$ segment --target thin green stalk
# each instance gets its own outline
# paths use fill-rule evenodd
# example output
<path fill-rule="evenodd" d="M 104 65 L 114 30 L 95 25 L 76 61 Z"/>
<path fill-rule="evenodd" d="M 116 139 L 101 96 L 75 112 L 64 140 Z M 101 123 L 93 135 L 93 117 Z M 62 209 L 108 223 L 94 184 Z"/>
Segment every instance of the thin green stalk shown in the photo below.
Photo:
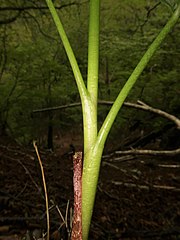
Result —
<path fill-rule="evenodd" d="M 90 150 L 95 143 L 97 136 L 97 110 L 98 88 L 98 81 L 99 59 L 99 24 L 100 0 L 91 0 L 90 3 L 89 31 L 88 52 L 88 65 L 87 84 L 87 88 L 89 95 L 91 104 L 90 111 L 88 116 L 84 116 L 84 165 L 88 164 L 88 155 Z"/>
<path fill-rule="evenodd" d="M 97 105 L 98 91 L 98 80 L 99 60 L 99 28 L 100 8 L 100 1 L 98 0 L 94 0 L 90 1 L 90 8 L 89 27 L 89 33 L 88 52 L 88 69 L 87 84 L 87 88 L 94 105 Z"/>
<path fill-rule="evenodd" d="M 95 197 L 90 193 L 94 193 L 88 186 L 89 179 L 87 177 L 91 175 L 91 178 L 96 178 L 96 176 L 92 176 L 89 172 L 89 165 L 94 162 L 95 159 L 92 158 L 92 152 L 96 142 L 97 138 L 97 111 L 98 89 L 98 81 L 99 59 L 99 32 L 100 4 L 100 0 L 91 0 L 90 3 L 89 31 L 88 52 L 88 68 L 87 85 L 87 89 L 90 97 L 91 107 L 90 115 L 85 113 L 84 118 L 84 162 L 83 166 L 82 187 L 82 221 L 83 239 L 87 239 L 89 230 L 89 224 L 87 216 L 92 215 L 92 210 L 91 206 L 87 204 L 87 196 L 92 199 Z"/>
<path fill-rule="evenodd" d="M 62 24 L 60 19 L 54 6 L 52 2 L 52 0 L 46 0 L 46 2 L 51 13 L 53 19 L 57 28 L 59 34 L 63 43 L 64 47 L 70 63 L 75 77 L 78 88 L 81 98 L 82 103 L 84 102 L 84 98 L 88 96 L 88 93 L 85 85 L 78 65 L 74 54 L 68 39 Z"/>
<path fill-rule="evenodd" d="M 87 88 L 90 98 L 91 103 L 91 107 L 90 116 L 84 118 L 84 139 L 85 140 L 84 147 L 85 164 L 87 163 L 86 158 L 87 160 L 86 156 L 95 142 L 97 137 L 97 110 L 98 88 L 98 79 L 99 57 L 99 23 L 100 1 L 98 0 L 91 0 L 90 3 L 90 7 L 89 28 L 89 32 L 88 53 L 88 67 L 87 84 Z"/>

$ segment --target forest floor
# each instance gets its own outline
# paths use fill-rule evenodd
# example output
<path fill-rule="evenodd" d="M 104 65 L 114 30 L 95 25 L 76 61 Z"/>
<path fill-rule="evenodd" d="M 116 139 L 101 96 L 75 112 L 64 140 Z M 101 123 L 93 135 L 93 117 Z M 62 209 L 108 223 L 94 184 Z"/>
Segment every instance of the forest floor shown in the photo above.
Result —
<path fill-rule="evenodd" d="M 156 239 L 180 239 L 180 165 L 177 157 L 172 158 L 142 157 L 143 156 L 116 161 L 112 159 L 107 161 L 103 160 L 101 169 L 95 206 L 89 239 L 95 240 L 97 239 L 101 240 L 122 239 L 127 240 Z M 44 194 L 39 164 L 34 150 L 25 148 L 8 139 L 0 139 L 0 240 L 22 240 L 41 239 L 42 232 L 46 232 L 46 219 Z M 59 151 L 49 152 L 41 149 L 40 153 L 44 168 L 48 192 L 50 212 L 51 238 L 55 240 L 68 239 L 68 232 L 71 227 L 71 219 L 73 204 L 73 193 L 72 178 L 73 174 L 71 157 Z"/>

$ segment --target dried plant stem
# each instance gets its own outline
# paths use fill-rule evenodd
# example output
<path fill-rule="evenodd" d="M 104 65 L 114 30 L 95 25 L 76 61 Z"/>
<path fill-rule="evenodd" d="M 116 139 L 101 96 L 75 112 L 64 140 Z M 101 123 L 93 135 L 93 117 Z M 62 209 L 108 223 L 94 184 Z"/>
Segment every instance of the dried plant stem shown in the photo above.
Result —
<path fill-rule="evenodd" d="M 73 156 L 73 162 L 74 174 L 73 178 L 74 192 L 74 209 L 73 224 L 71 238 L 71 240 L 82 240 L 82 152 L 76 152 Z"/>
<path fill-rule="evenodd" d="M 44 171 L 42 163 L 38 150 L 37 146 L 35 141 L 33 141 L 33 145 L 35 149 L 37 157 L 38 157 L 38 159 L 41 170 L 42 177 L 44 190 L 45 194 L 46 207 L 47 223 L 47 240 L 51 239 L 50 238 L 50 223 L 49 212 L 48 201 L 48 197 L 46 183 Z"/>

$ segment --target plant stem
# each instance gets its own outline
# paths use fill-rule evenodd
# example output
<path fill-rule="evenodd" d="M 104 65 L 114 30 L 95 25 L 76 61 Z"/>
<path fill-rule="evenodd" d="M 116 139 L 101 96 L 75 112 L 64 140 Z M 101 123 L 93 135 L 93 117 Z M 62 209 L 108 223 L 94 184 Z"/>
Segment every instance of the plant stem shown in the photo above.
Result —
<path fill-rule="evenodd" d="M 76 81 L 81 98 L 82 104 L 84 103 L 84 100 L 87 96 L 88 95 L 87 90 L 85 85 L 78 65 L 74 54 L 68 39 L 62 24 L 60 19 L 54 6 L 52 2 L 52 0 L 46 0 L 46 2 L 51 13 L 53 19 L 57 28 L 58 32 L 60 36 L 67 55 L 73 71 Z"/>
<path fill-rule="evenodd" d="M 97 105 L 98 91 L 98 80 L 99 60 L 99 21 L 100 15 L 99 17 L 100 7 L 100 1 L 98 0 L 91 0 L 90 3 L 90 9 L 89 28 L 89 33 L 88 52 L 88 69 L 87 84 L 87 88 L 94 105 Z"/>
<path fill-rule="evenodd" d="M 87 240 L 88 238 L 91 221 L 92 216 L 93 212 L 94 203 L 96 192 L 100 166 L 102 153 L 103 151 L 103 146 L 98 149 L 96 144 L 91 150 L 87 158 L 89 164 L 86 164 L 86 167 L 83 166 L 83 172 L 82 191 L 82 224 L 83 236 L 83 240 Z"/>
<path fill-rule="evenodd" d="M 92 147 L 95 143 L 97 136 L 97 110 L 98 88 L 98 81 L 99 59 L 99 30 L 100 0 L 91 0 L 90 2 L 89 31 L 88 52 L 88 65 L 87 84 L 87 88 L 89 95 L 89 109 L 86 109 L 86 113 L 83 115 L 84 119 L 84 162 L 86 166 L 88 159 L 86 156 Z M 88 110 L 88 115 L 87 113 Z"/>
<path fill-rule="evenodd" d="M 180 3 L 170 19 L 150 46 L 140 61 L 121 91 L 118 96 L 112 107 L 103 124 L 98 134 L 96 143 L 91 150 L 90 155 L 89 153 L 87 164 L 85 169 L 83 169 L 83 182 L 82 189 L 83 187 L 82 199 L 82 203 L 83 209 L 82 207 L 83 231 L 83 240 L 87 240 L 88 238 L 89 230 L 93 211 L 94 203 L 96 192 L 99 173 L 100 167 L 101 158 L 104 146 L 106 140 L 112 125 L 124 101 L 140 75 L 162 42 L 178 20 L 180 13 Z"/>
<path fill-rule="evenodd" d="M 93 175 L 88 171 L 92 169 L 88 167 L 96 160 L 92 156 L 92 152 L 96 142 L 97 138 L 97 111 L 98 89 L 98 81 L 99 59 L 99 29 L 100 7 L 100 0 L 91 0 L 90 3 L 89 31 L 88 54 L 88 69 L 87 84 L 87 88 L 89 95 L 89 106 L 83 115 L 84 123 L 84 162 L 83 166 L 82 189 L 82 219 L 83 239 L 87 239 L 89 231 L 89 217 L 92 213 L 92 206 L 89 205 L 87 201 L 87 195 L 93 202 L 94 197 L 92 189 L 88 188 L 89 179 L 87 178 L 89 177 L 98 179 L 98 176 L 91 176 Z"/>

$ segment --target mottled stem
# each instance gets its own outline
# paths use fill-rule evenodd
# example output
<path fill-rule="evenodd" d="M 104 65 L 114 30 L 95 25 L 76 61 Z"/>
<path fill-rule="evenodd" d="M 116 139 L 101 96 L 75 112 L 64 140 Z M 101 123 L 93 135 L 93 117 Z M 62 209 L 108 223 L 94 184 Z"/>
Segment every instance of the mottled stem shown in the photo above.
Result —
<path fill-rule="evenodd" d="M 73 156 L 73 164 L 74 174 L 73 178 L 74 192 L 74 209 L 73 224 L 71 238 L 71 240 L 82 240 L 82 152 L 76 152 Z"/>

